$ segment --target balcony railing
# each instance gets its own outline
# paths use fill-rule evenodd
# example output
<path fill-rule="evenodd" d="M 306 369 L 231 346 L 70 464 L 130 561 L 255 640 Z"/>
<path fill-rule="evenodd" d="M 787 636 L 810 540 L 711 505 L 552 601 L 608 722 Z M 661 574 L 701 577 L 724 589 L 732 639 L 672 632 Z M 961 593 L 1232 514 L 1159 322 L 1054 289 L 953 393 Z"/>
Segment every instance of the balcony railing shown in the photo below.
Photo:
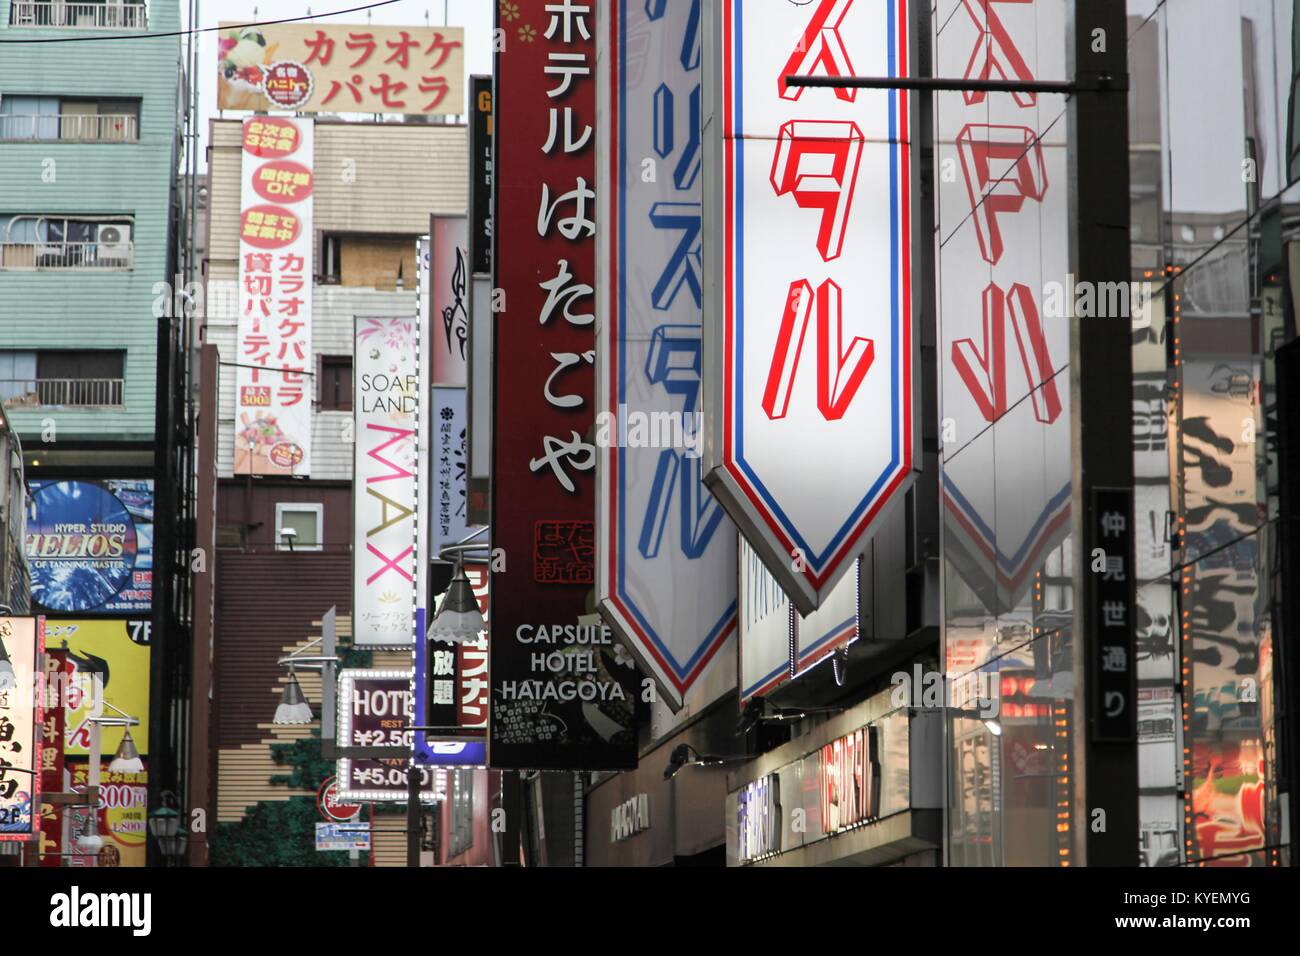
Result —
<path fill-rule="evenodd" d="M 68 407 L 119 407 L 123 405 L 123 378 L 93 378 L 47 379 L 18 379 L 0 380 L 0 398 L 9 409 L 57 406 Z"/>
<path fill-rule="evenodd" d="M 133 244 L 129 242 L 112 243 L 75 242 L 17 243 L 0 243 L 0 270 L 131 270 L 133 263 Z"/>
<path fill-rule="evenodd" d="M 147 28 L 146 6 L 142 3 L 109 2 L 97 3 L 68 3 L 61 0 L 15 0 L 11 3 L 10 26 L 44 28 L 57 27 L 101 29 L 140 30 Z"/>
<path fill-rule="evenodd" d="M 138 120 L 134 114 L 47 114 L 43 115 L 25 114 L 0 114 L 0 141 L 55 141 L 62 140 L 84 142 L 138 142 Z"/>

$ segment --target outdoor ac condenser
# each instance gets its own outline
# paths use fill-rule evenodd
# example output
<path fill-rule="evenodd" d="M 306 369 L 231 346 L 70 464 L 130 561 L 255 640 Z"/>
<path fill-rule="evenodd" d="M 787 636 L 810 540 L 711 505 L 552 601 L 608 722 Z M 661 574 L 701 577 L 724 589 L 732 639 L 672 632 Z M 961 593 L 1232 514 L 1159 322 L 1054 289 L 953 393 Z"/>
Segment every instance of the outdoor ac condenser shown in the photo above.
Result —
<path fill-rule="evenodd" d="M 127 237 L 128 233 L 127 226 L 120 224 L 104 224 L 98 226 L 96 232 L 96 252 L 98 261 L 119 262 L 128 263 L 131 258 L 131 248 Z"/>

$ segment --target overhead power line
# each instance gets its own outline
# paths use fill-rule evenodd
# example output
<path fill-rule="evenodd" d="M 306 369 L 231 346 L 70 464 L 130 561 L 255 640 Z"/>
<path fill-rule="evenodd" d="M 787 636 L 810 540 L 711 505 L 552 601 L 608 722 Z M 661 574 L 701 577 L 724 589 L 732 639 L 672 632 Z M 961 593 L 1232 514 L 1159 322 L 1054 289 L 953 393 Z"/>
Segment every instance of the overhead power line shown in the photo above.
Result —
<path fill-rule="evenodd" d="M 125 41 L 153 38 L 181 37 L 220 30 L 242 29 L 247 27 L 272 25 L 315 20 L 357 12 L 365 11 L 399 2 L 401 0 L 381 0 L 373 3 L 341 10 L 282 19 L 249 22 L 168 32 L 144 33 L 134 33 L 127 35 L 105 35 L 4 39 L 0 39 L 0 43 L 32 44 L 47 43 Z"/>

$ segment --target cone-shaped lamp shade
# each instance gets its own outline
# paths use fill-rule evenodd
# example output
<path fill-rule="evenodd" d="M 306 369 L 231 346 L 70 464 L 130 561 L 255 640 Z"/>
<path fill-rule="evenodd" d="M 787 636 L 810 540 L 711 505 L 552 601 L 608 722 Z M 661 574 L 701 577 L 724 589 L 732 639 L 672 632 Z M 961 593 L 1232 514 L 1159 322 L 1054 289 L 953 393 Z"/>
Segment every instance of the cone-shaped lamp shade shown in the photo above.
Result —
<path fill-rule="evenodd" d="M 455 643 L 478 641 L 480 633 L 486 626 L 469 580 L 462 567 L 458 567 L 440 607 L 427 631 L 427 639 Z"/>
<path fill-rule="evenodd" d="M 290 679 L 283 692 L 281 703 L 277 708 L 273 723 L 280 724 L 298 725 L 311 723 L 313 719 L 312 711 L 302 692 L 295 675 L 291 672 Z"/>
<path fill-rule="evenodd" d="M 0 690 L 12 689 L 16 687 L 16 676 L 3 641 L 0 641 Z"/>
<path fill-rule="evenodd" d="M 103 841 L 97 831 L 96 812 L 92 811 L 86 818 L 82 834 L 76 837 L 76 841 L 80 850 L 85 853 L 97 853 L 103 847 Z"/>
<path fill-rule="evenodd" d="M 109 772 L 116 773 L 139 773 L 144 771 L 143 763 L 129 731 L 127 729 L 108 768 Z"/>

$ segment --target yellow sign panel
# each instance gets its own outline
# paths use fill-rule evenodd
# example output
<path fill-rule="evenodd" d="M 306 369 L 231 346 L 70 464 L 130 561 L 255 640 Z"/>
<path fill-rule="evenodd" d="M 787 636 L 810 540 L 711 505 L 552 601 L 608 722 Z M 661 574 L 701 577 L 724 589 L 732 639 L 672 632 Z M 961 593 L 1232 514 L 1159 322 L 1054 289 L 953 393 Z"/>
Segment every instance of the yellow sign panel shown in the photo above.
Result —
<path fill-rule="evenodd" d="M 105 702 L 141 722 L 129 730 L 139 754 L 147 755 L 149 736 L 150 625 L 148 621 L 86 619 L 82 620 L 46 620 L 46 645 L 49 650 L 67 649 L 69 673 L 65 680 L 65 756 L 89 756 L 91 739 L 89 718 L 93 715 L 93 688 L 98 681 Z M 101 753 L 105 760 L 111 760 L 123 738 L 124 727 L 104 726 L 101 730 Z M 103 708 L 104 716 L 117 717 L 117 713 L 107 706 Z"/>
<path fill-rule="evenodd" d="M 100 790 L 97 830 L 103 842 L 96 862 L 98 866 L 142 867 L 146 865 L 148 831 L 147 826 L 147 770 L 134 773 L 113 773 L 108 770 L 109 761 L 105 760 L 101 767 Z M 89 781 L 88 765 L 81 763 L 72 768 L 72 785 L 74 792 L 81 792 Z M 73 832 L 79 832 L 84 823 L 86 810 L 77 806 L 72 819 Z"/>
<path fill-rule="evenodd" d="M 426 115 L 465 114 L 463 27 L 345 25 L 305 23 L 244 26 L 226 22 L 219 25 L 217 76 L 218 109 L 320 113 L 392 113 Z"/>

